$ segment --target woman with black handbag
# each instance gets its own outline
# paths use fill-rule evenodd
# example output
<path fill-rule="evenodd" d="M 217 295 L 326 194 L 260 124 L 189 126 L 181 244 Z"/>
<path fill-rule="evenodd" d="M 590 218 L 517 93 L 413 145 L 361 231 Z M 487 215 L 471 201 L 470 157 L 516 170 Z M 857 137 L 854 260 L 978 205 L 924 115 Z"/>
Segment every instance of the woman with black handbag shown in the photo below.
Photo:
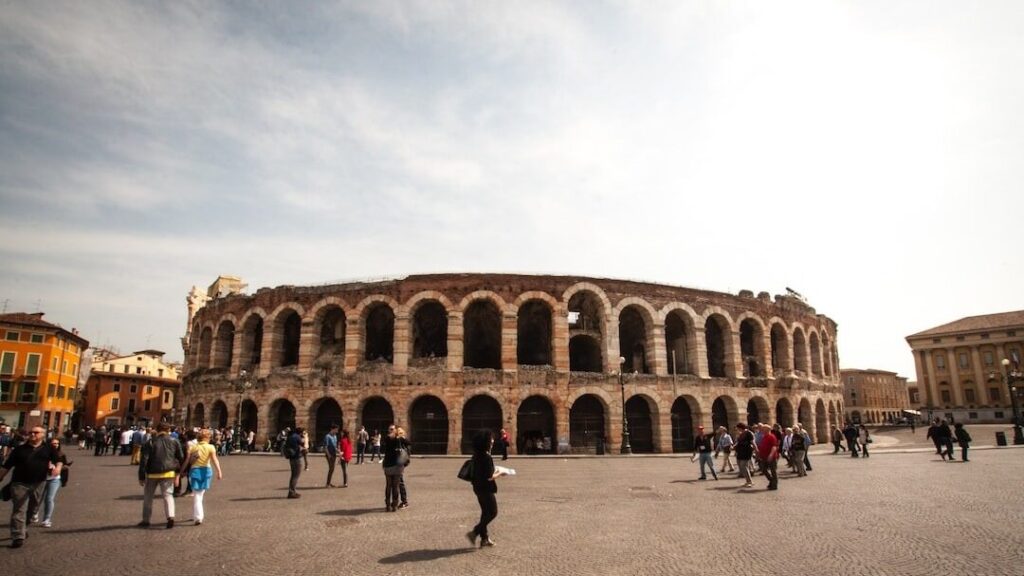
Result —
<path fill-rule="evenodd" d="M 495 519 L 498 513 L 496 498 L 497 486 L 495 479 L 503 474 L 496 470 L 491 453 L 494 443 L 494 436 L 491 430 L 482 430 L 473 438 L 473 449 L 472 466 L 473 472 L 472 481 L 473 489 L 481 509 L 480 522 L 465 535 L 472 545 L 476 546 L 476 537 L 480 537 L 480 548 L 495 546 L 494 541 L 490 539 L 488 531 L 488 524 Z"/>
<path fill-rule="evenodd" d="M 386 512 L 396 512 L 400 502 L 400 485 L 405 465 L 401 460 L 403 447 L 407 446 L 406 441 L 398 436 L 396 426 L 392 424 L 388 427 L 387 436 L 383 442 L 383 455 L 382 464 L 386 480 L 385 495 Z M 404 452 L 407 456 L 407 447 Z"/>

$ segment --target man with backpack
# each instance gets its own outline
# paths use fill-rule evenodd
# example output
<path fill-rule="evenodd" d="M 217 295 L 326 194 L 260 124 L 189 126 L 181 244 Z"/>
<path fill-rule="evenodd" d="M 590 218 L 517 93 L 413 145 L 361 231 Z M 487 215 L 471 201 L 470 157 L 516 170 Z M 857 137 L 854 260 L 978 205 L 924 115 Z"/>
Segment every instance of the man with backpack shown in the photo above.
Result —
<path fill-rule="evenodd" d="M 169 436 L 170 426 L 166 423 L 160 423 L 157 428 L 157 434 L 142 446 L 138 468 L 139 484 L 144 487 L 143 517 L 138 526 L 144 528 L 150 526 L 153 500 L 156 490 L 159 486 L 163 500 L 166 518 L 166 526 L 169 530 L 174 527 L 175 507 L 173 493 L 178 473 L 185 459 L 184 451 L 180 443 Z"/>
<path fill-rule="evenodd" d="M 296 429 L 286 436 L 282 449 L 282 455 L 289 461 L 290 469 L 290 477 L 287 498 L 291 499 L 300 498 L 301 495 L 296 491 L 297 482 L 302 470 L 302 436 L 300 427 Z"/>

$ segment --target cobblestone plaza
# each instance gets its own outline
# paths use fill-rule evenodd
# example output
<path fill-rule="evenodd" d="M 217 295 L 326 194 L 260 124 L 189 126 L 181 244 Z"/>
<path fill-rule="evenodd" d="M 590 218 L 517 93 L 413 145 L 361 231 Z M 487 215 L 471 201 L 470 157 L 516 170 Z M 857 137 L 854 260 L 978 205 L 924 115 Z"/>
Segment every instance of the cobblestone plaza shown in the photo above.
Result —
<path fill-rule="evenodd" d="M 490 528 L 497 547 L 481 550 L 470 548 L 463 535 L 475 522 L 479 511 L 470 487 L 455 477 L 461 458 L 415 458 L 406 475 L 412 506 L 395 514 L 383 513 L 383 476 L 378 463 L 350 467 L 349 489 L 322 489 L 326 467 L 321 455 L 310 456 L 310 470 L 300 477 L 300 500 L 286 500 L 287 463 L 277 456 L 234 456 L 221 458 L 226 479 L 216 483 L 206 499 L 206 521 L 193 527 L 191 498 L 177 498 L 176 528 L 163 529 L 162 507 L 156 502 L 152 529 L 138 529 L 143 495 L 127 457 L 97 457 L 71 447 L 72 480 L 59 494 L 53 529 L 32 526 L 25 547 L 12 551 L 6 532 L 0 542 L 0 561 L 8 574 L 477 574 L 801 574 L 898 575 L 957 574 L 1018 575 L 1024 572 L 1024 537 L 1020 530 L 1024 496 L 1020 490 L 1024 451 L 1013 449 L 975 449 L 968 464 L 941 462 L 923 443 L 924 432 L 878 433 L 871 459 L 831 456 L 831 446 L 812 450 L 813 473 L 802 479 L 783 474 L 778 492 L 766 492 L 764 478 L 755 479 L 755 489 L 740 489 L 741 481 L 728 473 L 719 481 L 698 481 L 698 467 L 685 456 L 513 458 L 508 462 L 519 474 L 499 480 L 499 516 Z M 992 443 L 990 430 L 980 426 L 973 432 L 979 446 Z"/>

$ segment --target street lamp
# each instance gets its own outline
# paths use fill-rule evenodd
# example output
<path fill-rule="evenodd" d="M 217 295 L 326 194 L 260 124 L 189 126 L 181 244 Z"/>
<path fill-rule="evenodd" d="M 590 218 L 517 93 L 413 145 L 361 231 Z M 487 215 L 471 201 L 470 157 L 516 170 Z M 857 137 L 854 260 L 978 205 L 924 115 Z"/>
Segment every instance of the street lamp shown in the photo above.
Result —
<path fill-rule="evenodd" d="M 1018 403 L 1016 384 L 1024 379 L 1024 375 L 1019 371 L 1011 371 L 1010 367 L 1011 363 L 1009 359 L 1004 358 L 1001 362 L 1004 370 L 1004 378 L 1008 387 L 1013 411 L 1014 445 L 1020 445 L 1024 444 L 1024 431 L 1022 431 L 1022 426 L 1020 410 Z"/>
<path fill-rule="evenodd" d="M 627 455 L 632 454 L 630 442 L 630 436 L 628 426 L 628 419 L 626 414 L 625 401 L 625 396 L 623 371 L 626 358 L 619 356 L 619 366 L 618 377 L 620 386 L 622 413 L 622 435 L 621 454 Z"/>
<path fill-rule="evenodd" d="M 236 413 L 235 433 L 234 436 L 235 450 L 241 451 L 241 439 L 242 433 L 241 416 L 241 412 L 244 392 L 252 387 L 253 383 L 249 377 L 249 373 L 245 370 L 240 370 L 239 379 L 235 381 L 234 386 L 239 395 L 238 402 L 238 409 Z"/>

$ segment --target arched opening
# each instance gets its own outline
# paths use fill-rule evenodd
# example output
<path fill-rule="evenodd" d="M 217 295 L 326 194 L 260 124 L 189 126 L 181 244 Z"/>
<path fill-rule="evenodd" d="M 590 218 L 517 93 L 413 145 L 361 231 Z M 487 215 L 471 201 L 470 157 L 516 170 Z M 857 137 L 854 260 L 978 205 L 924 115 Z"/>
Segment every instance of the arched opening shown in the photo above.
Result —
<path fill-rule="evenodd" d="M 646 374 L 650 372 L 648 362 L 648 324 L 639 306 L 631 305 L 623 309 L 619 317 L 619 345 L 620 357 L 625 358 L 625 362 L 622 368 L 625 373 L 637 372 Z"/>
<path fill-rule="evenodd" d="M 712 377 L 726 377 L 726 352 L 725 333 L 727 332 L 716 314 L 707 319 L 705 326 L 705 335 L 709 376 Z"/>
<path fill-rule="evenodd" d="M 744 374 L 745 377 L 757 378 L 765 376 L 761 361 L 762 353 L 762 330 L 759 324 L 753 320 L 748 318 L 743 321 L 740 326 L 740 343 Z"/>
<path fill-rule="evenodd" d="M 824 352 L 823 356 L 824 364 L 824 373 L 826 377 L 832 377 L 832 356 L 830 340 L 827 333 L 823 333 L 822 338 L 822 344 Z"/>
<path fill-rule="evenodd" d="M 552 364 L 552 314 L 550 306 L 544 300 L 528 300 L 519 307 L 517 322 L 517 363 L 523 365 L 535 365 L 540 366 Z"/>
<path fill-rule="evenodd" d="M 233 358 L 233 347 L 235 332 L 235 328 L 232 322 L 226 320 L 221 322 L 218 328 L 215 340 L 214 355 L 214 367 L 220 369 L 230 369 Z"/>
<path fill-rule="evenodd" d="M 735 401 L 730 396 L 720 396 L 713 401 L 712 410 L 712 426 L 715 431 L 720 426 L 724 426 L 727 430 L 731 429 L 731 426 L 738 422 L 738 413 Z"/>
<path fill-rule="evenodd" d="M 321 398 L 312 405 L 310 412 L 311 441 L 318 451 L 323 444 L 325 436 L 328 434 L 332 426 L 336 425 L 343 429 L 344 423 L 342 410 L 337 401 L 332 398 Z"/>
<path fill-rule="evenodd" d="M 418 398 L 412 405 L 410 412 L 410 419 L 412 451 L 418 454 L 446 454 L 448 441 L 448 412 L 442 401 L 434 396 L 426 395 Z"/>
<path fill-rule="evenodd" d="M 247 319 L 243 326 L 242 338 L 243 338 L 240 362 L 241 369 L 253 373 L 259 366 L 261 362 L 264 323 L 262 318 L 254 314 Z"/>
<path fill-rule="evenodd" d="M 499 432 L 503 427 L 503 412 L 501 406 L 493 397 L 486 395 L 477 395 L 467 401 L 463 408 L 462 421 L 462 430 L 461 451 L 464 455 L 473 453 L 472 441 L 477 432 L 483 429 L 490 429 L 497 437 Z"/>
<path fill-rule="evenodd" d="M 343 309 L 335 305 L 328 305 L 317 315 L 320 317 L 319 322 L 315 327 L 318 338 L 319 348 L 317 355 L 317 360 L 329 360 L 333 358 L 340 358 L 344 356 L 346 341 L 346 316 Z"/>
<path fill-rule="evenodd" d="M 689 397 L 681 396 L 675 400 L 671 409 L 672 436 L 673 453 L 690 452 L 694 446 L 694 413 L 697 412 L 695 400 Z"/>
<path fill-rule="evenodd" d="M 830 424 L 838 426 L 842 424 L 839 419 L 838 413 L 835 404 L 831 401 L 829 401 L 828 406 L 828 416 Z"/>
<path fill-rule="evenodd" d="M 228 426 L 228 411 L 225 403 L 221 400 L 216 400 L 211 409 L 210 426 L 215 428 L 222 429 Z"/>
<path fill-rule="evenodd" d="M 773 372 L 776 377 L 781 376 L 781 372 L 790 371 L 789 358 L 789 348 L 787 335 L 785 329 L 781 324 L 773 324 L 770 332 L 771 352 L 771 359 Z"/>
<path fill-rule="evenodd" d="M 469 305 L 464 314 L 464 366 L 475 368 L 501 369 L 501 314 L 496 305 L 490 300 L 482 299 L 475 301 Z"/>
<path fill-rule="evenodd" d="M 797 421 L 801 426 L 807 430 L 809 434 L 813 431 L 813 422 L 812 418 L 811 405 L 808 399 L 804 398 L 800 400 L 798 407 L 798 416 Z"/>
<path fill-rule="evenodd" d="M 599 373 L 603 371 L 601 349 L 598 341 L 590 335 L 584 334 L 580 334 L 572 337 L 569 342 L 570 364 L 570 371 L 577 372 L 590 372 Z"/>
<path fill-rule="evenodd" d="M 586 394 L 577 398 L 570 409 L 570 445 L 575 453 L 596 453 L 598 442 L 606 447 L 605 416 L 605 409 L 599 398 L 591 394 Z"/>
<path fill-rule="evenodd" d="M 851 421 L 855 424 L 860 424 L 862 421 L 861 415 L 860 411 L 855 410 L 851 414 Z"/>
<path fill-rule="evenodd" d="M 201 428 L 205 427 L 205 408 L 202 403 L 198 403 L 192 413 L 192 426 L 195 427 Z"/>
<path fill-rule="evenodd" d="M 747 425 L 752 426 L 764 423 L 770 423 L 771 418 L 769 406 L 767 400 L 758 396 L 749 399 L 747 405 Z"/>
<path fill-rule="evenodd" d="M 210 364 L 213 335 L 211 328 L 207 327 L 201 330 L 198 363 L 198 368 L 208 368 Z"/>
<path fill-rule="evenodd" d="M 818 442 L 826 442 L 829 437 L 828 415 L 823 399 L 818 399 L 816 403 L 815 416 L 816 440 Z"/>
<path fill-rule="evenodd" d="M 413 358 L 445 358 L 448 354 L 447 344 L 448 332 L 448 312 L 439 301 L 430 300 L 423 303 L 417 307 L 413 316 Z"/>
<path fill-rule="evenodd" d="M 283 429 L 288 428 L 294 430 L 296 426 L 296 411 L 294 406 L 290 401 L 283 399 L 278 399 L 272 403 L 269 410 L 270 422 L 270 431 L 273 436 L 277 436 Z"/>
<path fill-rule="evenodd" d="M 386 304 L 379 302 L 372 305 L 367 312 L 365 323 L 365 332 L 366 342 L 364 360 L 369 361 L 383 361 L 390 364 L 393 360 L 394 340 L 394 311 Z"/>
<path fill-rule="evenodd" d="M 811 332 L 810 337 L 811 369 L 813 374 L 820 377 L 822 373 L 821 356 L 819 339 L 816 332 Z"/>
<path fill-rule="evenodd" d="M 794 422 L 793 406 L 787 398 L 780 398 L 776 404 L 776 423 L 780 424 L 783 428 L 792 426 Z"/>
<path fill-rule="evenodd" d="M 251 400 L 247 399 L 242 402 L 241 409 L 241 425 L 244 432 L 248 432 L 251 431 L 258 434 L 258 406 Z"/>
<path fill-rule="evenodd" d="M 570 370 L 582 372 L 602 372 L 604 356 L 602 350 L 602 344 L 604 340 L 604 307 L 602 301 L 591 291 L 579 291 L 571 296 L 568 303 L 568 318 L 570 342 Z"/>
<path fill-rule="evenodd" d="M 665 329 L 666 351 L 670 374 L 692 374 L 693 372 L 690 356 L 690 351 L 693 332 L 690 320 L 677 310 L 668 314 L 665 321 Z"/>
<path fill-rule="evenodd" d="M 803 331 L 799 328 L 795 328 L 793 332 L 793 344 L 794 366 L 794 370 L 804 375 L 808 375 L 807 360 L 807 350 L 806 343 Z"/>
<path fill-rule="evenodd" d="M 625 406 L 632 451 L 636 453 L 654 453 L 654 444 L 652 418 L 652 411 L 648 399 L 638 394 L 628 399 Z"/>
<path fill-rule="evenodd" d="M 382 436 L 386 435 L 387 428 L 390 424 L 395 423 L 394 413 L 392 407 L 388 401 L 381 397 L 371 397 L 364 403 L 361 413 L 361 424 L 371 436 L 379 432 Z"/>
<path fill-rule="evenodd" d="M 557 448 L 556 423 L 552 403 L 543 396 L 535 395 L 527 398 L 521 403 L 517 412 L 517 453 L 522 454 L 555 453 Z"/>
<path fill-rule="evenodd" d="M 296 311 L 289 309 L 282 312 L 277 319 L 275 347 L 278 353 L 278 366 L 284 367 L 297 366 L 299 358 L 299 350 L 301 331 L 301 318 Z"/>

